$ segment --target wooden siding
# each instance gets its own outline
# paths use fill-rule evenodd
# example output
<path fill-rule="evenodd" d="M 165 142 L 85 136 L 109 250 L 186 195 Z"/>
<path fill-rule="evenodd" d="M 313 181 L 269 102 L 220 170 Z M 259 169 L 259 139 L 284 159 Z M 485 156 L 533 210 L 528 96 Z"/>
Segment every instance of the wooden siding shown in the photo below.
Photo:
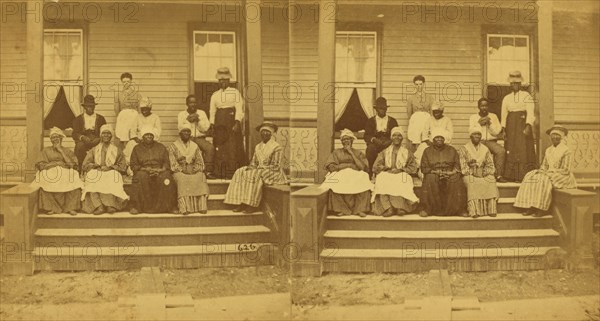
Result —
<path fill-rule="evenodd" d="M 25 87 L 26 81 L 26 46 L 26 24 L 20 21 L 20 15 L 8 15 L 6 22 L 1 22 L 0 43 L 0 82 L 2 86 L 0 90 L 1 94 L 0 107 L 0 117 L 3 118 L 25 117 L 25 113 L 26 105 L 25 96 L 22 91 Z"/>
<path fill-rule="evenodd" d="M 289 56 L 289 28 L 282 9 L 274 9 L 273 19 L 263 19 L 261 28 L 262 36 L 262 52 L 263 88 L 262 92 L 264 116 L 266 119 L 271 118 L 289 118 L 289 101 L 284 94 L 284 89 L 289 82 L 290 65 Z M 252 45 L 250 39 L 248 45 Z"/>
<path fill-rule="evenodd" d="M 554 12 L 553 19 L 554 26 L 553 31 L 553 47 L 554 59 L 553 63 L 554 83 L 554 98 L 555 120 L 559 122 L 566 122 L 570 123 L 577 122 L 600 122 L 600 68 L 600 31 L 599 14 Z"/>

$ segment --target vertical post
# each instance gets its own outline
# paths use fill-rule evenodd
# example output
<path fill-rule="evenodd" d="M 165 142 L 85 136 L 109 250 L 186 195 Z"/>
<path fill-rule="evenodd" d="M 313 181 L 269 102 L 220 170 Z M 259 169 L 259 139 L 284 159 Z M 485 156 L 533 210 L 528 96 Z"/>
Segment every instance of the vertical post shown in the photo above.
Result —
<path fill-rule="evenodd" d="M 24 93 L 26 101 L 27 152 L 25 178 L 25 182 L 30 182 L 34 179 L 35 162 L 42 148 L 43 140 L 43 19 L 42 15 L 43 7 L 43 1 L 26 1 L 27 48 L 27 79 L 26 88 Z"/>
<path fill-rule="evenodd" d="M 537 102 L 539 109 L 539 124 L 540 128 L 539 147 L 539 157 L 541 162 L 546 148 L 549 147 L 550 142 L 544 133 L 549 128 L 554 124 L 553 78 L 553 23 L 552 18 L 553 6 L 552 1 L 538 1 L 537 4 L 539 8 L 538 15 L 538 44 L 539 88 Z"/>
<path fill-rule="evenodd" d="M 248 148 L 251 154 L 255 145 L 259 143 L 260 139 L 259 133 L 255 131 L 255 128 L 262 123 L 264 118 L 262 96 L 263 98 L 262 87 L 262 58 L 261 13 L 260 0 L 246 0 L 245 4 L 246 14 L 246 54 L 248 74 L 246 97 L 247 106 L 246 113 L 248 118 L 249 130 L 249 144 Z"/>
<path fill-rule="evenodd" d="M 318 81 L 317 126 L 318 148 L 317 158 L 318 162 L 317 167 L 317 182 L 322 182 L 325 176 L 324 163 L 331 153 L 333 149 L 335 97 L 335 35 L 336 30 L 335 19 L 337 12 L 337 4 L 335 0 L 324 0 L 319 2 L 318 49 Z"/>

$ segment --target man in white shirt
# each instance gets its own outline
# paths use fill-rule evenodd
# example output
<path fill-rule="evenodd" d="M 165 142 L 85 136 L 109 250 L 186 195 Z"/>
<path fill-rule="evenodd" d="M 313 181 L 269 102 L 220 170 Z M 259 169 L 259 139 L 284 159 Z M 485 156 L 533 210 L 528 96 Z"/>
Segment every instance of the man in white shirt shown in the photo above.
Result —
<path fill-rule="evenodd" d="M 231 178 L 237 169 L 247 164 L 247 159 L 245 154 L 243 140 L 242 125 L 244 118 L 244 102 L 241 93 L 235 88 L 230 86 L 231 73 L 227 67 L 222 67 L 217 70 L 216 78 L 219 80 L 220 89 L 213 93 L 211 97 L 209 115 L 210 122 L 213 127 L 213 144 L 216 150 L 214 160 L 214 169 L 213 174 L 221 178 Z"/>
<path fill-rule="evenodd" d="M 506 152 L 503 146 L 497 143 L 502 132 L 503 128 L 495 114 L 488 111 L 489 103 L 488 98 L 480 98 L 478 102 L 479 113 L 470 116 L 469 123 L 469 128 L 475 128 L 478 124 L 481 128 L 481 143 L 487 147 L 493 156 L 496 172 L 495 174 L 497 182 L 506 182 L 506 180 L 502 177 L 506 155 Z"/>
<path fill-rule="evenodd" d="M 398 126 L 397 120 L 394 118 L 387 115 L 387 110 L 389 106 L 386 99 L 383 97 L 378 97 L 375 102 L 374 108 L 376 112 L 376 115 L 368 119 L 365 124 L 365 128 L 364 139 L 367 145 L 365 153 L 367 159 L 369 163 L 369 174 L 372 174 L 372 167 L 379 153 L 386 148 L 392 143 L 391 138 L 391 130 Z"/>
<path fill-rule="evenodd" d="M 197 109 L 197 98 L 191 94 L 186 97 L 186 103 L 187 109 L 178 113 L 178 128 L 181 128 L 185 125 L 190 125 L 191 129 L 191 140 L 197 144 L 201 150 L 206 168 L 206 176 L 210 179 L 215 178 L 212 173 L 215 150 L 214 146 L 206 140 L 206 136 L 211 124 L 205 112 Z"/>

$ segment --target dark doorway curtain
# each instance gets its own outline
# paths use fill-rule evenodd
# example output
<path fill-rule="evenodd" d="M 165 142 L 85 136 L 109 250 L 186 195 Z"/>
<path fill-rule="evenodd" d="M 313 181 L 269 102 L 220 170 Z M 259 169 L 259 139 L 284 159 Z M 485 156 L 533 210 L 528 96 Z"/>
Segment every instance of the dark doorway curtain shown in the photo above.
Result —
<path fill-rule="evenodd" d="M 359 99 L 358 94 L 356 89 L 354 89 L 348 102 L 345 110 L 340 119 L 336 122 L 335 127 L 336 132 L 346 128 L 351 130 L 355 132 L 360 130 L 364 130 L 364 126 L 368 118 L 364 111 Z"/>
<path fill-rule="evenodd" d="M 44 120 L 44 129 L 49 129 L 53 127 L 57 127 L 63 130 L 72 126 L 73 121 L 76 117 L 73 112 L 67 99 L 63 86 L 61 86 L 54 101 L 52 105 L 49 113 Z"/>

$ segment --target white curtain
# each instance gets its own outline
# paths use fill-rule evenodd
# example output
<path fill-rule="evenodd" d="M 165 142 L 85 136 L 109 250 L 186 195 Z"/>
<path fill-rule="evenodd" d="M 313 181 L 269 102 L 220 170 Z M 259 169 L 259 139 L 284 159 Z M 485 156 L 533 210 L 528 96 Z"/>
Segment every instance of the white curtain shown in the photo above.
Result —
<path fill-rule="evenodd" d="M 335 122 L 336 122 L 340 119 L 344 112 L 347 106 L 347 104 L 355 88 L 339 87 L 336 86 L 335 97 Z"/>
<path fill-rule="evenodd" d="M 373 89 L 371 88 L 356 88 L 359 99 L 362 107 L 364 111 L 368 118 L 370 118 L 374 115 L 373 100 Z"/>

